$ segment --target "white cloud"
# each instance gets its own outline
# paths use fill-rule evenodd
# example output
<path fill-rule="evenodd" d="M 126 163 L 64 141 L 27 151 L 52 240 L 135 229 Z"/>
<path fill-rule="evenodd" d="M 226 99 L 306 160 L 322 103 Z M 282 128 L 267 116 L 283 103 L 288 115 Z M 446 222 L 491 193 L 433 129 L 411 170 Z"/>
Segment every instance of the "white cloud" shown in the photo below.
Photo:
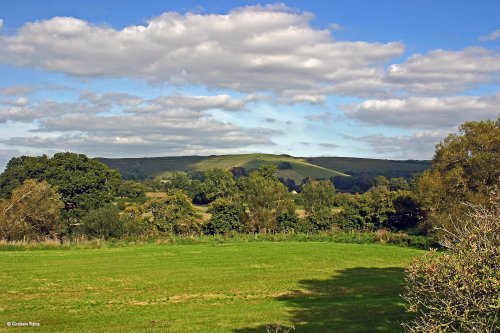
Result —
<path fill-rule="evenodd" d="M 494 119 L 499 115 L 500 94 L 492 96 L 457 96 L 437 98 L 435 97 L 411 97 L 399 99 L 368 100 L 358 104 L 350 105 L 345 105 L 341 108 L 347 116 L 360 120 L 366 123 L 388 125 L 399 127 L 406 127 L 436 129 L 454 127 L 463 122 L 469 120 L 475 120 Z"/>
<path fill-rule="evenodd" d="M 0 31 L 3 27 L 4 21 L 1 19 L 0 20 Z"/>
<path fill-rule="evenodd" d="M 385 82 L 393 85 L 393 88 L 398 88 L 415 93 L 428 93 L 432 94 L 443 93 L 449 94 L 455 92 L 464 91 L 478 83 L 491 81 L 498 77 L 500 70 L 500 53 L 482 48 L 475 47 L 471 47 L 460 51 L 435 50 L 425 55 L 414 55 L 401 64 L 394 64 L 390 66 L 384 78 Z"/>
<path fill-rule="evenodd" d="M 144 79 L 150 82 L 170 82 L 178 84 L 199 84 L 215 88 L 226 88 L 247 92 L 273 91 L 279 93 L 285 89 L 308 90 L 364 77 L 391 59 L 400 56 L 404 50 L 401 43 L 379 43 L 336 41 L 330 35 L 330 31 L 313 28 L 309 23 L 312 14 L 291 11 L 285 5 L 275 6 L 258 6 L 238 8 L 225 15 L 169 12 L 152 19 L 144 25 L 130 26 L 120 30 L 107 26 L 96 26 L 85 21 L 69 17 L 58 17 L 26 24 L 13 35 L 0 36 L 0 63 L 31 67 L 85 77 L 130 77 Z M 311 99 L 304 95 L 295 100 L 317 102 L 317 98 Z"/>
<path fill-rule="evenodd" d="M 118 93 L 97 94 L 92 92 L 82 92 L 78 102 L 64 102 L 47 101 L 35 104 L 24 98 L 19 98 L 4 104 L 5 108 L 0 110 L 0 122 L 13 121 L 34 122 L 38 127 L 32 131 L 38 134 L 20 137 L 7 137 L 0 141 L 7 145 L 34 149 L 69 149 L 94 155 L 109 156 L 132 156 L 184 154 L 190 152 L 194 154 L 204 154 L 236 151 L 253 145 L 273 145 L 271 138 L 278 131 L 256 128 L 246 128 L 213 119 L 207 111 L 215 108 L 231 112 L 242 110 L 246 104 L 227 95 L 203 96 L 163 96 L 152 99 L 143 99 L 137 96 Z"/>
<path fill-rule="evenodd" d="M 483 41 L 493 41 L 500 38 L 500 29 L 498 29 L 492 32 L 487 35 L 480 37 L 480 40 Z"/>

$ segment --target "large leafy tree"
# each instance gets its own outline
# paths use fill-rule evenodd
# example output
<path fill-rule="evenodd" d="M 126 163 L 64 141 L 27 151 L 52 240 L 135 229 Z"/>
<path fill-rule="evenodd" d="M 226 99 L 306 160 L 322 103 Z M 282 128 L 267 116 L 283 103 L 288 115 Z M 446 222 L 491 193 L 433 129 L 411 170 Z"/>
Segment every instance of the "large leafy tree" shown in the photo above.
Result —
<path fill-rule="evenodd" d="M 204 179 L 202 189 L 206 198 L 209 202 L 213 201 L 218 198 L 228 197 L 232 195 L 236 190 L 236 184 L 233 177 L 232 173 L 228 170 L 218 169 L 209 169 L 202 174 Z"/>
<path fill-rule="evenodd" d="M 12 191 L 27 179 L 35 179 L 39 181 L 45 181 L 57 188 L 65 205 L 63 213 L 63 217 L 67 219 L 80 219 L 89 211 L 103 206 L 111 202 L 121 180 L 120 174 L 116 171 L 110 169 L 105 165 L 97 160 L 89 158 L 85 155 L 67 152 L 55 154 L 52 158 L 46 156 L 36 157 L 24 157 L 12 158 L 9 162 L 5 171 L 0 177 L 0 195 L 7 198 Z"/>
<path fill-rule="evenodd" d="M 466 212 L 465 202 L 487 205 L 487 200 L 489 188 L 499 181 L 500 173 L 500 117 L 497 121 L 487 120 L 489 121 L 466 122 L 460 126 L 458 134 L 451 134 L 437 145 L 431 169 L 424 172 L 419 182 L 418 190 L 421 201 L 429 214 L 430 226 L 445 229 L 450 228 L 450 221 L 460 219 Z"/>
<path fill-rule="evenodd" d="M 242 177 L 238 179 L 238 185 L 241 191 L 241 198 L 245 206 L 244 220 L 248 231 L 263 233 L 276 231 L 278 227 L 278 220 L 279 216 L 289 213 L 294 213 L 294 204 L 292 199 L 286 188 L 278 179 L 275 175 L 276 167 L 268 167 L 266 166 L 250 173 L 249 177 Z"/>

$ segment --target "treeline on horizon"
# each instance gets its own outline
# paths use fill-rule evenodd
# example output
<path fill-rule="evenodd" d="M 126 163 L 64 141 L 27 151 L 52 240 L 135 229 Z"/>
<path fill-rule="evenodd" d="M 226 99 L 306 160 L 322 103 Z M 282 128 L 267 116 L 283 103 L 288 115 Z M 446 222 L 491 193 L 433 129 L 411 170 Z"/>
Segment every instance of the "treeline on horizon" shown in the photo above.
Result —
<path fill-rule="evenodd" d="M 357 193 L 348 193 L 336 179 L 354 179 L 354 177 L 336 177 L 324 180 L 305 179 L 300 185 L 276 177 L 276 169 L 292 167 L 285 162 L 277 166 L 264 166 L 254 170 L 235 168 L 230 170 L 212 169 L 202 172 L 175 172 L 166 180 L 146 179 L 140 182 L 125 179 L 118 173 L 97 160 L 75 153 L 58 153 L 51 157 L 17 157 L 10 160 L 4 173 L 0 174 L 0 239 L 9 241 L 24 240 L 91 238 L 115 238 L 145 236 L 250 233 L 307 233 L 349 231 L 373 232 L 377 231 L 398 232 L 399 238 L 406 240 L 408 235 L 430 235 L 433 230 L 447 228 L 450 220 L 467 214 L 463 202 L 488 205 L 488 191 L 500 178 L 499 141 L 499 121 L 467 122 L 461 125 L 459 134 L 450 134 L 437 147 L 431 168 L 412 178 L 399 177 L 389 178 L 377 174 L 361 185 L 355 184 Z M 208 206 L 209 218 L 204 219 L 194 204 Z M 163 192 L 163 196 L 147 197 L 145 192 Z"/>

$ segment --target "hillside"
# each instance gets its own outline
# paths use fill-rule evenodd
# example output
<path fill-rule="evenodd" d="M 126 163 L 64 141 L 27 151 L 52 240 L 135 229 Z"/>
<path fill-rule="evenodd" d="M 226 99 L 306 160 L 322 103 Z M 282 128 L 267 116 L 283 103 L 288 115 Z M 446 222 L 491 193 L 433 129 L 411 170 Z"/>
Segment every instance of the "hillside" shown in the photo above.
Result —
<path fill-rule="evenodd" d="M 426 160 L 397 160 L 375 159 L 364 158 L 344 157 L 312 157 L 303 159 L 312 164 L 350 174 L 350 175 L 361 174 L 383 175 L 388 178 L 399 177 L 408 177 L 412 174 L 422 172 L 431 166 L 431 162 Z"/>
<path fill-rule="evenodd" d="M 291 179 L 300 184 L 305 177 L 326 179 L 337 176 L 345 176 L 349 174 L 380 174 L 390 177 L 409 176 L 416 172 L 421 172 L 430 166 L 430 161 L 400 161 L 362 158 L 338 157 L 323 157 L 303 158 L 286 155 L 258 154 L 237 154 L 239 155 L 186 156 L 139 158 L 98 158 L 111 168 L 119 170 L 125 178 L 140 179 L 151 177 L 164 177 L 175 171 L 202 171 L 215 168 L 229 169 L 233 167 L 242 167 L 246 169 L 254 169 L 264 165 L 278 165 L 284 162 L 289 163 L 291 168 L 278 171 L 278 176 Z"/>
<path fill-rule="evenodd" d="M 273 165 L 277 166 L 281 163 L 286 162 L 290 164 L 291 168 L 284 170 L 278 170 L 277 176 L 292 179 L 297 183 L 301 183 L 304 178 L 327 178 L 338 176 L 347 176 L 346 174 L 320 166 L 309 163 L 305 159 L 293 157 L 286 155 L 258 154 L 239 154 L 241 155 L 201 156 L 163 157 L 111 159 L 99 158 L 99 160 L 110 167 L 118 170 L 127 178 L 164 177 L 175 171 L 202 171 L 215 168 L 229 169 L 233 167 L 242 167 L 248 170 L 257 168 L 264 165 Z"/>

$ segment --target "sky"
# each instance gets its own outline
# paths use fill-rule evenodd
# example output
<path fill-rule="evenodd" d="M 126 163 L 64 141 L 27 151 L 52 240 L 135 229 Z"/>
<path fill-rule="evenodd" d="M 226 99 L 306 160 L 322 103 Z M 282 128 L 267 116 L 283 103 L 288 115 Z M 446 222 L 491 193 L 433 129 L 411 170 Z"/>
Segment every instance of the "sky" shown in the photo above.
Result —
<path fill-rule="evenodd" d="M 99 1 L 26 0 L 0 2 L 0 171 L 12 156 L 50 154 L 61 151 L 73 151 L 95 157 L 139 157 L 247 153 L 256 152 L 310 156 L 346 156 L 395 159 L 431 159 L 436 145 L 466 120 L 496 119 L 500 111 L 500 1 L 386 1 L 353 0 L 268 2 L 250 1 Z"/>

